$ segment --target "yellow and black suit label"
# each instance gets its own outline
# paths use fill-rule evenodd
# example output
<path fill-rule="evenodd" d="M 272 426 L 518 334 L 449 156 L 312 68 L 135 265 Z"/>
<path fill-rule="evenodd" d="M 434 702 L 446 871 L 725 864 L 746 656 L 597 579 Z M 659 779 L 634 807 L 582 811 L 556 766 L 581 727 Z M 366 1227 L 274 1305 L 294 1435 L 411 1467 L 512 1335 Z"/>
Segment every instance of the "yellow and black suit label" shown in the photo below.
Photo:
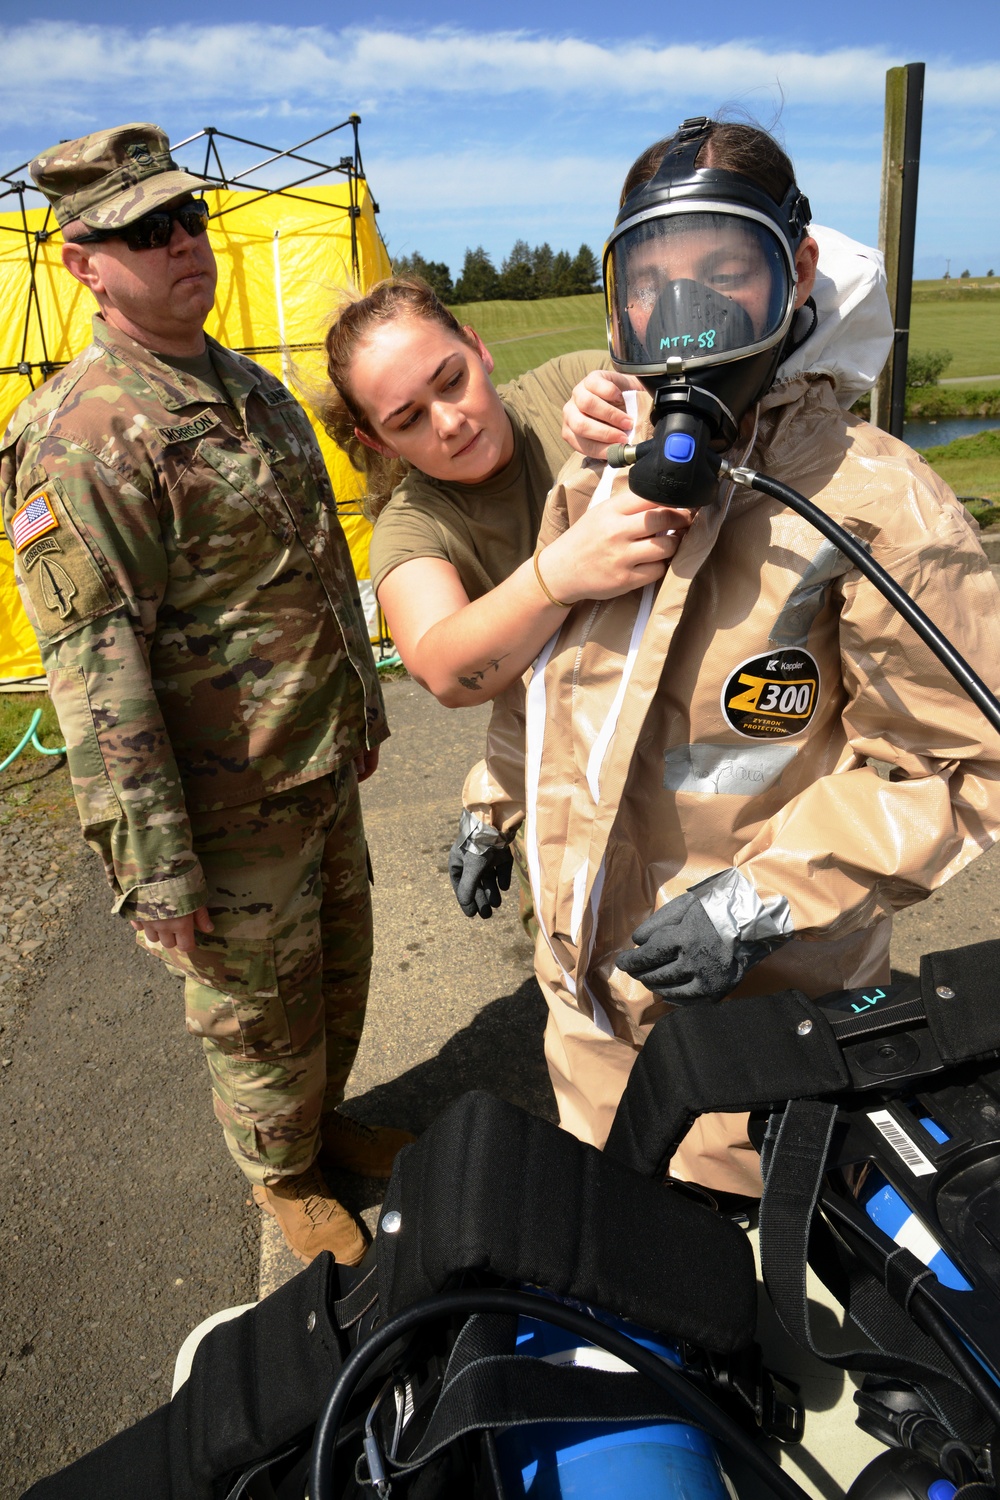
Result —
<path fill-rule="evenodd" d="M 799 734 L 806 728 L 816 709 L 820 686 L 820 674 L 818 664 L 809 652 L 799 648 L 783 648 L 741 662 L 728 677 L 721 695 L 722 710 L 729 724 L 742 736 L 757 739 L 779 739 Z"/>

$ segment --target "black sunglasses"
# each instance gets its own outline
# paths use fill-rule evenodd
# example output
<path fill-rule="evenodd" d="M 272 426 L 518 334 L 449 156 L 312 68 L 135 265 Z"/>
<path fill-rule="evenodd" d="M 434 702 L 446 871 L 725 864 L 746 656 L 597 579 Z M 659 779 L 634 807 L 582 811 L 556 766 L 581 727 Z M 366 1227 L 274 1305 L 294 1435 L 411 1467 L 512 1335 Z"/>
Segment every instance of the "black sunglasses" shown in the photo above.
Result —
<path fill-rule="evenodd" d="M 76 244 L 97 243 L 121 237 L 132 252 L 164 247 L 170 243 L 175 221 L 179 222 L 189 236 L 196 237 L 206 232 L 209 215 L 208 204 L 203 200 L 193 200 L 173 208 L 152 211 L 120 229 L 97 229 L 72 241 Z"/>

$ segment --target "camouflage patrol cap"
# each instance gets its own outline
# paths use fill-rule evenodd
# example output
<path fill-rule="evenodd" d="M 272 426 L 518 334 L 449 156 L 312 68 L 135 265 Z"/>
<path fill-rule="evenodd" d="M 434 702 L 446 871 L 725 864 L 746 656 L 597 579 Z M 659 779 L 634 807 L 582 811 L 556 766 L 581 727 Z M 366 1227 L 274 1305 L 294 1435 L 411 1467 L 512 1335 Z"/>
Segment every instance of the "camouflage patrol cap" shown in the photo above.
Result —
<path fill-rule="evenodd" d="M 77 219 L 94 229 L 119 229 L 151 210 L 206 186 L 205 180 L 178 167 L 170 156 L 168 138 L 155 124 L 133 123 L 94 133 L 50 148 L 31 161 L 29 169 L 35 183 L 53 206 L 60 226 Z"/>

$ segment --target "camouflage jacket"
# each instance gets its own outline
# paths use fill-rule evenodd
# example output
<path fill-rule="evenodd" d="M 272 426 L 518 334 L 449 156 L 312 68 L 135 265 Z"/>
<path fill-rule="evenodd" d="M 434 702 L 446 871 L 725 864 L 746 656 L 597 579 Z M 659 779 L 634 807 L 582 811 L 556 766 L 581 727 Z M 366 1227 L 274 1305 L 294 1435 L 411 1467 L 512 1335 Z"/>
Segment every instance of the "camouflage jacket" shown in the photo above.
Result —
<path fill-rule="evenodd" d="M 188 813 L 242 804 L 322 775 L 389 733 L 352 565 L 321 454 L 302 407 L 274 375 L 209 340 L 230 404 L 209 384 L 177 371 L 97 316 L 92 346 L 19 406 L 0 448 L 0 496 L 24 605 L 38 637 L 62 730 L 85 838 L 101 853 L 119 912 L 148 919 L 188 914 L 203 903 L 206 886 L 193 847 Z"/>

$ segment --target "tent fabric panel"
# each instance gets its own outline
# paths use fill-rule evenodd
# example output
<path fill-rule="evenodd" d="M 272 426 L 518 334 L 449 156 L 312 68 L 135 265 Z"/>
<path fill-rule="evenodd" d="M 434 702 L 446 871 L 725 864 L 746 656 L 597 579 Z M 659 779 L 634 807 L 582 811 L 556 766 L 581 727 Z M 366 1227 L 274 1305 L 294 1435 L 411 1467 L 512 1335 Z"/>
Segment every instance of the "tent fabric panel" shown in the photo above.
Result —
<path fill-rule="evenodd" d="M 207 193 L 213 218 L 208 229 L 219 266 L 219 291 L 207 331 L 228 347 L 243 350 L 306 397 L 324 380 L 322 342 L 327 322 L 345 289 L 353 286 L 350 185 L 346 182 L 323 186 L 304 186 L 296 196 L 220 190 Z M 51 210 L 41 208 L 0 214 L 0 371 L 15 369 L 23 359 L 35 367 L 30 375 L 0 372 L 0 430 L 5 429 L 18 404 L 41 382 L 38 367 L 45 359 L 63 366 L 90 342 L 93 302 L 88 292 L 68 275 L 60 262 L 61 239 Z M 15 590 L 11 551 L 4 538 L 0 542 L 0 678 L 36 675 L 41 669 L 37 646 Z M 314 419 L 359 580 L 367 580 L 370 525 L 363 511 L 364 486 L 362 478 Z M 354 221 L 361 290 L 391 273 L 391 264 L 377 227 L 367 183 L 362 178 L 355 186 L 358 216 Z M 36 254 L 33 295 L 29 254 Z M 376 639 L 372 600 L 367 607 Z"/>
<path fill-rule="evenodd" d="M 43 670 L 36 639 L 23 609 L 14 579 L 13 552 L 4 535 L 0 532 L 0 679 L 19 680 L 39 676 Z"/>

